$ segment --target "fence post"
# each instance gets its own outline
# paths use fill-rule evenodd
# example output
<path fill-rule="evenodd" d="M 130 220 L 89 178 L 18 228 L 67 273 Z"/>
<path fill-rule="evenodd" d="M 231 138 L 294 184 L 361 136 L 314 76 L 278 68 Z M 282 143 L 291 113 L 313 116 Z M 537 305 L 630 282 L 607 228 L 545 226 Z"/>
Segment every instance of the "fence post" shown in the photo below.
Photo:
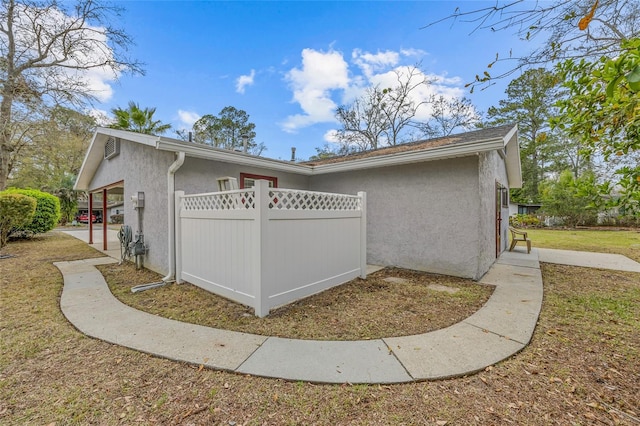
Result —
<path fill-rule="evenodd" d="M 366 279 L 367 263 L 367 247 L 366 240 L 367 242 L 366 215 L 366 192 L 361 191 L 357 194 L 360 199 L 361 207 L 360 232 L 360 278 Z"/>
<path fill-rule="evenodd" d="M 175 279 L 177 284 L 182 283 L 182 277 L 181 279 L 182 271 L 182 230 L 181 211 L 182 197 L 184 197 L 185 193 L 184 191 L 175 191 L 174 216 L 174 240 L 173 240 L 175 260 Z"/>
<path fill-rule="evenodd" d="M 256 232 L 252 239 L 254 258 L 253 270 L 254 276 L 255 314 L 259 317 L 264 317 L 268 315 L 269 309 L 267 302 L 269 292 L 264 279 L 267 265 L 263 258 L 266 252 L 265 248 L 268 222 L 269 181 L 263 180 L 257 180 L 254 187 L 255 193 L 255 216 Z"/>

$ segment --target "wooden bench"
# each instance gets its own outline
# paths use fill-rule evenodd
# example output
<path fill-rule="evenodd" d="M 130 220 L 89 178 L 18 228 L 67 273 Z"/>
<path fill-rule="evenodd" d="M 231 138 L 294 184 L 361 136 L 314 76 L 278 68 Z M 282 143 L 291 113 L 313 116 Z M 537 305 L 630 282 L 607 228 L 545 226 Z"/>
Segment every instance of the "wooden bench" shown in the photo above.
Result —
<path fill-rule="evenodd" d="M 528 237 L 527 232 L 521 231 L 516 229 L 512 227 L 508 227 L 511 232 L 512 241 L 509 250 L 511 252 L 516 245 L 519 241 L 526 242 L 527 248 L 527 253 L 530 253 L 531 249 L 531 241 Z"/>

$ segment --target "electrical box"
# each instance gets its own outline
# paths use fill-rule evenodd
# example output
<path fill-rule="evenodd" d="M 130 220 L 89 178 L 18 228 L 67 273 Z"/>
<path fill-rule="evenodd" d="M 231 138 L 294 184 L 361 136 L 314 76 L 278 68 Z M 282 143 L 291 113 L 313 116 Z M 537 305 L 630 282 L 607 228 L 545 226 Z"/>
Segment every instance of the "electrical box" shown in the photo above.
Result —
<path fill-rule="evenodd" d="M 131 200 L 133 205 L 133 209 L 144 208 L 145 200 L 144 192 L 137 192 L 137 193 L 131 196 Z"/>
<path fill-rule="evenodd" d="M 144 255 L 146 253 L 147 249 L 143 242 L 139 240 L 138 241 L 132 242 L 130 245 L 130 251 L 132 255 L 136 256 L 140 255 Z"/>

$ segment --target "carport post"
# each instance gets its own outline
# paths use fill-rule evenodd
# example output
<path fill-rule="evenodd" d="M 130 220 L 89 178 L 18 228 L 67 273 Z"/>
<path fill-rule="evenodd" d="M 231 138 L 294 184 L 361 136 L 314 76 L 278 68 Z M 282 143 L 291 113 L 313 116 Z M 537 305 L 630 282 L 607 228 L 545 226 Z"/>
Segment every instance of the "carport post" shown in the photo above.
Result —
<path fill-rule="evenodd" d="M 93 193 L 89 191 L 88 215 L 89 233 L 89 244 L 93 244 L 93 228 L 92 223 L 91 216 L 93 209 Z"/>
<path fill-rule="evenodd" d="M 105 252 L 108 248 L 107 247 L 108 242 L 107 241 L 107 190 L 106 188 L 103 189 L 102 206 L 102 214 L 103 236 L 103 249 Z M 91 216 L 90 214 L 89 219 L 91 222 Z"/>

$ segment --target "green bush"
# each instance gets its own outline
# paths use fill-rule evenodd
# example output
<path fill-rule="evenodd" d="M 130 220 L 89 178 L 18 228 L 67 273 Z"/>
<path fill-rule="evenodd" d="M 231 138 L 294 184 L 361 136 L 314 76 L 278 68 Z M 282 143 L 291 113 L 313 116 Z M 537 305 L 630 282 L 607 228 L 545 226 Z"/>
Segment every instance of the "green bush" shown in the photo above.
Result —
<path fill-rule="evenodd" d="M 43 233 L 52 230 L 57 224 L 60 218 L 60 203 L 57 197 L 48 193 L 33 189 L 24 189 L 10 188 L 2 192 L 8 194 L 20 194 L 35 198 L 37 203 L 35 213 L 31 222 L 22 226 L 16 227 L 17 230 L 28 231 L 35 233 Z"/>
<path fill-rule="evenodd" d="M 113 214 L 115 215 L 111 215 L 110 219 L 112 224 L 123 224 L 124 222 L 124 214 Z"/>
<path fill-rule="evenodd" d="M 517 227 L 536 227 L 541 225 L 541 221 L 537 216 L 533 215 L 522 214 L 518 214 L 509 217 L 509 225 Z"/>
<path fill-rule="evenodd" d="M 8 193 L 0 192 L 0 248 L 5 247 L 10 232 L 14 229 L 25 225 L 31 222 L 35 212 L 37 203 L 36 199 L 32 197 L 15 193 Z"/>
<path fill-rule="evenodd" d="M 560 220 L 566 226 L 571 227 L 592 225 L 596 223 L 601 197 L 598 192 L 594 174 L 590 172 L 583 173 L 579 178 L 575 178 L 571 171 L 565 169 L 555 180 L 548 179 L 540 184 L 540 191 L 542 206 L 539 212 Z"/>

